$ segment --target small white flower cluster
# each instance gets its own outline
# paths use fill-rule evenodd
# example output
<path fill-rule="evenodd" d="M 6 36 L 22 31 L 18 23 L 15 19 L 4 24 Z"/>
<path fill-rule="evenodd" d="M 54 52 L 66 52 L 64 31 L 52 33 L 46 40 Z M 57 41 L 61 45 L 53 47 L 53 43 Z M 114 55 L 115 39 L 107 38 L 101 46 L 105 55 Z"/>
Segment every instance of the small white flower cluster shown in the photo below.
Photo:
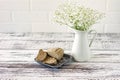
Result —
<path fill-rule="evenodd" d="M 54 21 L 61 24 L 62 25 L 66 25 L 77 30 L 83 31 L 87 31 L 91 26 L 92 25 L 94 24 L 99 20 L 104 17 L 104 14 L 97 11 L 98 10 L 89 9 L 91 8 L 86 8 L 83 6 L 72 4 L 67 3 L 60 5 L 55 12 L 54 17 Z"/>

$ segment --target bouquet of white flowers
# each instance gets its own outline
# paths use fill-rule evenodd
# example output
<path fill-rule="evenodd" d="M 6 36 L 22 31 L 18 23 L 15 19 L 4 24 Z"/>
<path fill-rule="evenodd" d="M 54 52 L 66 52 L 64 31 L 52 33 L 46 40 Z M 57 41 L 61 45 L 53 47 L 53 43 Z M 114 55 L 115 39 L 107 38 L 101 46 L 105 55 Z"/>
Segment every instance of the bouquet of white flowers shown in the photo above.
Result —
<path fill-rule="evenodd" d="M 62 25 L 66 25 L 77 30 L 84 31 L 90 30 L 88 29 L 99 20 L 103 18 L 104 17 L 104 13 L 101 13 L 96 10 L 90 9 L 91 8 L 86 8 L 83 6 L 78 5 L 74 4 L 64 3 L 66 4 L 59 5 L 57 9 L 55 11 L 54 17 L 54 21 L 61 24 Z"/>

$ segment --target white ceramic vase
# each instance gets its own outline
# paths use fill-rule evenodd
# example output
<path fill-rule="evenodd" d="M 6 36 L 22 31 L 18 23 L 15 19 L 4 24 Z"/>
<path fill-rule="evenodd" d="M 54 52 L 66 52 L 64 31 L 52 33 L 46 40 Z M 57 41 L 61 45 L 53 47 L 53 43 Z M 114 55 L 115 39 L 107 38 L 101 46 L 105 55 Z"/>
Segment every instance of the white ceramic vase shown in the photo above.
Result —
<path fill-rule="evenodd" d="M 95 37 L 96 33 L 97 32 L 93 30 L 89 31 L 90 32 L 86 31 L 82 31 L 74 30 L 75 34 L 75 37 L 74 42 L 72 48 L 72 55 L 76 61 L 88 61 L 91 57 L 92 53 L 91 55 L 90 47 Z M 95 33 L 95 34 L 93 38 L 89 43 L 88 41 L 88 33 L 90 33 L 94 31 Z"/>

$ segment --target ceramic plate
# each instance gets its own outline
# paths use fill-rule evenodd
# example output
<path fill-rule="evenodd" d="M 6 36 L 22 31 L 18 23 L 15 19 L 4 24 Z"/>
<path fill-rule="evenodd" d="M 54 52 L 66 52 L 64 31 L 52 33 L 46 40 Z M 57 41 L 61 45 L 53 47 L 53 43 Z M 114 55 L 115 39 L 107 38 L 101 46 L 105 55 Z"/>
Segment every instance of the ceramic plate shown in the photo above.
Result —
<path fill-rule="evenodd" d="M 60 68 L 61 67 L 65 64 L 71 62 L 72 58 L 72 56 L 67 54 L 64 54 L 62 59 L 57 63 L 59 64 L 53 65 L 46 64 L 40 61 L 37 61 L 34 59 L 37 63 L 46 67 L 55 68 Z"/>

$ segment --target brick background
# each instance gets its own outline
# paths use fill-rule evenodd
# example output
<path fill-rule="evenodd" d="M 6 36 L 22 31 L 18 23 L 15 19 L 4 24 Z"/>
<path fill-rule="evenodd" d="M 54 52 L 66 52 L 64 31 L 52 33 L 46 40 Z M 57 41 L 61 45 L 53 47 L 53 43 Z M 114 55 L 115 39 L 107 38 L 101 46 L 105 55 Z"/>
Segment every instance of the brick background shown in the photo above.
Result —
<path fill-rule="evenodd" d="M 61 26 L 57 24 L 52 22 L 52 14 L 56 7 L 63 2 L 69 1 L 67 0 L 49 0 L 51 1 L 45 0 L 0 0 L 0 32 L 68 32 L 72 31 L 67 28 L 68 27 Z M 92 29 L 98 30 L 96 31 L 100 33 L 105 33 L 109 32 L 113 33 L 114 32 L 120 32 L 120 9 L 119 4 L 120 6 L 120 0 L 73 0 L 80 3 L 81 4 L 86 6 L 87 7 L 93 8 L 106 13 L 106 18 L 101 21 L 101 22 L 94 25 L 93 25 Z"/>

